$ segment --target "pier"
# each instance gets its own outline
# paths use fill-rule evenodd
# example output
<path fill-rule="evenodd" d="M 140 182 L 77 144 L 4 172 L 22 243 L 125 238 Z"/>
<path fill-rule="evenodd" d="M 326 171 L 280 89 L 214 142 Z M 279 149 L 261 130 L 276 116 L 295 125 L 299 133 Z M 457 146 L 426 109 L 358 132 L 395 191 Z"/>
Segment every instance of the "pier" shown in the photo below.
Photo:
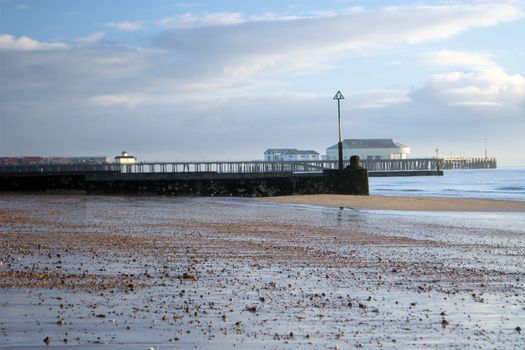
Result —
<path fill-rule="evenodd" d="M 369 194 L 368 177 L 403 176 L 430 176 L 443 175 L 443 169 L 495 168 L 497 161 L 493 158 L 453 159 L 421 158 L 422 159 L 376 160 L 365 160 L 361 162 L 362 168 L 347 169 L 350 160 L 343 161 L 344 170 L 338 170 L 339 166 L 338 161 L 212 161 L 190 162 L 144 162 L 132 164 L 46 164 L 4 165 L 0 166 L 0 191 L 28 192 L 67 191 L 82 191 L 86 193 L 187 195 L 250 196 L 266 196 L 296 194 Z"/>
<path fill-rule="evenodd" d="M 0 173 L 33 173 L 80 172 L 84 173 L 99 172 L 115 172 L 127 174 L 172 173 L 183 174 L 200 173 L 237 174 L 314 173 L 321 173 L 325 170 L 338 169 L 338 161 L 317 160 L 313 161 L 215 161 L 151 162 L 143 162 L 132 164 L 40 164 L 18 165 L 0 165 Z M 401 175 L 401 171 L 415 175 L 426 175 L 430 174 L 439 175 L 438 171 L 452 169 L 475 169 L 496 168 L 496 158 L 415 158 L 408 159 L 361 160 L 362 167 L 367 169 L 370 176 L 385 176 L 385 173 L 390 173 L 394 176 Z M 343 161 L 343 167 L 349 166 L 349 160 Z"/>

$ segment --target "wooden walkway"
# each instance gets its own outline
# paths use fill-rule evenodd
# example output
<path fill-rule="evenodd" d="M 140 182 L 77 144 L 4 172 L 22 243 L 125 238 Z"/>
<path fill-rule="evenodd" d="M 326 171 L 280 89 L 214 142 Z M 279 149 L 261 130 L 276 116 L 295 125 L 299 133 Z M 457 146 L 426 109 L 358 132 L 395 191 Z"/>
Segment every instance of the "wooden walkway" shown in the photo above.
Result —
<path fill-rule="evenodd" d="M 0 166 L 0 173 L 23 173 L 76 172 L 114 172 L 140 174 L 145 173 L 204 173 L 209 172 L 220 173 L 308 173 L 321 172 L 326 169 L 337 169 L 338 161 L 322 161 L 223 161 L 179 162 L 157 162 L 151 163 L 147 162 L 130 165 L 108 164 L 83 164 L 79 165 L 71 164 L 60 165 L 56 164 L 12 165 L 6 165 Z M 496 158 L 488 158 L 444 159 L 434 158 L 418 158 L 414 159 L 392 160 L 362 160 L 362 166 L 372 172 L 411 171 L 421 171 L 455 169 L 467 169 L 496 168 Z M 345 161 L 344 166 L 349 165 L 349 161 Z"/>

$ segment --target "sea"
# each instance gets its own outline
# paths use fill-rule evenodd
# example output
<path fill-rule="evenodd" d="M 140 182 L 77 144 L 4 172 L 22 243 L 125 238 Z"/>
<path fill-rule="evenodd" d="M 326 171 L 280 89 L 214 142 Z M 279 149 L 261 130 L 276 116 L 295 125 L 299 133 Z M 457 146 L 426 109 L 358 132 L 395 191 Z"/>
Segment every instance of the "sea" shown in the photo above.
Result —
<path fill-rule="evenodd" d="M 396 196 L 448 197 L 461 198 L 474 198 L 508 200 L 525 201 L 525 167 L 504 167 L 496 169 L 458 170 L 445 170 L 443 176 L 392 177 L 373 177 L 369 178 L 370 193 L 373 195 Z"/>

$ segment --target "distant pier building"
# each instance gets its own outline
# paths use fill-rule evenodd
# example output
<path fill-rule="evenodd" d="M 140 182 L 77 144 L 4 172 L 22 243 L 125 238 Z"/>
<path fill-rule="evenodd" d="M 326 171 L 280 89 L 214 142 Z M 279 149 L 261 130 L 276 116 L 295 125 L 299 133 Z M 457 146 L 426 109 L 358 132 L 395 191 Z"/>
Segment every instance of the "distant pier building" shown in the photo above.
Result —
<path fill-rule="evenodd" d="M 348 159 L 353 155 L 358 155 L 363 160 L 389 160 L 387 159 L 397 160 L 406 159 L 410 151 L 409 147 L 400 143 L 396 142 L 391 139 L 346 139 L 342 141 L 343 147 L 343 159 Z M 326 148 L 326 160 L 338 160 L 338 145 L 336 144 Z"/>
<path fill-rule="evenodd" d="M 64 157 L 52 157 L 30 156 L 14 156 L 9 157 L 0 157 L 0 165 L 10 165 L 14 166 L 33 165 L 75 165 L 98 164 L 107 164 L 111 163 L 111 158 L 104 156 L 93 156 L 71 157 L 68 156 Z"/>
<path fill-rule="evenodd" d="M 114 158 L 115 162 L 116 163 L 124 165 L 128 165 L 135 164 L 136 162 L 136 157 L 133 156 L 128 154 L 126 151 L 123 151 L 122 153 Z"/>
<path fill-rule="evenodd" d="M 319 153 L 313 150 L 284 149 L 267 149 L 264 153 L 264 157 L 265 161 L 314 161 L 319 160 Z"/>

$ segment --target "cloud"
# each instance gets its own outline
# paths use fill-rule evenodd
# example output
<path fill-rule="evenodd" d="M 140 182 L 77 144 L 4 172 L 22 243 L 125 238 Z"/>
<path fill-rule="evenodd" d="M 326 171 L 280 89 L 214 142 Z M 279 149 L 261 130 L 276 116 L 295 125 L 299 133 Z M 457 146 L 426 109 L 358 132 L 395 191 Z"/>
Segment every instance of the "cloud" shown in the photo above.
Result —
<path fill-rule="evenodd" d="M 282 15 L 275 13 L 271 12 L 267 12 L 261 15 L 253 15 L 249 17 L 250 21 L 274 21 L 293 20 L 303 18 L 305 18 L 297 15 Z"/>
<path fill-rule="evenodd" d="M 346 96 L 348 101 L 349 106 L 348 109 L 351 110 L 385 108 L 394 105 L 406 103 L 411 101 L 407 91 L 389 90 L 380 90 L 374 91 L 365 91 Z"/>
<path fill-rule="evenodd" d="M 155 25 L 166 28 L 187 28 L 212 26 L 235 25 L 248 22 L 271 21 L 279 21 L 294 20 L 304 18 L 313 18 L 335 16 L 337 12 L 323 13 L 314 13 L 309 16 L 286 15 L 282 15 L 272 12 L 267 12 L 261 15 L 252 15 L 248 17 L 244 16 L 239 12 L 217 12 L 201 14 L 197 15 L 187 11 L 187 13 L 169 17 L 165 17 L 155 22 Z M 342 13 L 348 13 L 350 12 L 344 11 Z"/>
<path fill-rule="evenodd" d="M 243 22 L 242 15 L 237 12 L 225 12 L 221 13 L 213 13 L 202 16 L 202 24 L 212 26 L 217 25 L 227 25 L 238 24 Z"/>
<path fill-rule="evenodd" d="M 170 28 L 177 27 L 183 28 L 187 27 L 191 27 L 195 25 L 198 21 L 198 17 L 193 15 L 190 12 L 185 14 L 171 17 L 166 17 L 159 20 L 156 23 L 158 26 Z"/>
<path fill-rule="evenodd" d="M 443 36 L 438 29 L 454 27 L 455 34 L 474 27 L 509 21 L 523 16 L 520 8 L 509 5 L 454 5 L 399 7 L 370 11 L 359 8 L 343 11 L 343 15 L 323 14 L 316 18 L 257 20 L 243 20 L 239 13 L 233 12 L 207 14 L 199 17 L 187 16 L 185 27 L 167 30 L 153 38 L 150 45 L 139 47 L 125 47 L 113 42 L 97 48 L 70 47 L 68 54 L 8 58 L 19 78 L 10 84 L 10 90 L 23 89 L 27 69 L 23 65 L 40 67 L 37 76 L 42 75 L 41 84 L 46 86 L 56 80 L 56 87 L 63 85 L 58 79 L 84 82 L 85 98 L 93 96 L 119 95 L 126 90 L 150 96 L 149 100 L 168 101 L 180 101 L 198 94 L 211 100 L 237 97 L 278 86 L 288 79 L 297 79 L 298 75 L 337 69 L 346 55 L 360 55 L 364 49 L 411 45 L 415 38 L 421 39 L 426 34 L 429 41 Z M 492 64 L 491 60 L 472 53 L 441 51 L 429 57 L 434 63 L 462 65 L 473 62 L 479 67 Z M 68 45 L 60 43 L 43 43 L 24 37 L 19 39 L 4 34 L 0 39 L 0 48 L 20 50 L 62 48 Z M 104 33 L 98 32 L 77 40 L 80 46 L 96 43 L 104 38 Z M 370 108 L 388 104 L 388 97 L 403 101 L 406 97 L 399 95 L 395 97 L 384 96 L 384 102 L 363 103 Z M 143 22 L 121 22 L 128 28 L 143 27 Z M 26 76 L 33 87 L 36 77 Z M 225 24 L 243 22 L 232 26 Z M 194 86 L 199 86 L 199 91 L 195 92 Z M 55 75 L 47 76 L 51 71 Z"/>
<path fill-rule="evenodd" d="M 479 27 L 489 27 L 504 22 L 513 21 L 524 17 L 524 13 L 520 8 L 511 4 L 496 4 L 482 3 L 465 5 L 456 4 L 436 6 L 421 5 L 414 8 L 400 7 L 392 7 L 384 9 L 381 12 L 384 17 L 394 19 L 397 25 L 404 27 L 402 21 L 406 20 L 406 26 L 417 25 L 417 29 L 410 32 L 405 38 L 406 42 L 412 44 L 420 43 L 426 41 L 451 37 L 469 29 Z M 414 14 L 418 14 L 417 18 L 412 17 Z"/>
<path fill-rule="evenodd" d="M 525 112 L 525 78 L 519 74 L 509 74 L 499 67 L 489 69 L 469 71 L 464 72 L 458 71 L 434 75 L 430 81 L 423 87 L 415 90 L 412 94 L 415 97 L 428 103 L 437 103 L 450 106 L 477 107 L 495 107 Z"/>
<path fill-rule="evenodd" d="M 18 38 L 14 36 L 8 34 L 0 35 L 0 50 L 13 51 L 32 51 L 41 50 L 39 51 L 48 50 L 64 49 L 69 48 L 67 44 L 56 42 L 51 43 L 38 41 L 25 36 L 22 36 Z"/>
<path fill-rule="evenodd" d="M 90 97 L 89 101 L 94 104 L 106 107 L 113 106 L 122 106 L 130 108 L 138 105 L 146 101 L 147 101 L 147 96 L 139 93 L 128 93 L 126 94 L 119 94 L 99 95 Z"/>
<path fill-rule="evenodd" d="M 235 25 L 244 22 L 242 14 L 238 12 L 218 12 L 216 13 L 210 13 L 198 16 L 190 13 L 164 18 L 156 22 L 158 26 L 170 28 L 186 28 L 206 26 Z"/>
<path fill-rule="evenodd" d="M 15 4 L 15 9 L 18 10 L 27 10 L 31 8 L 28 5 L 21 3 L 16 5 Z"/>
<path fill-rule="evenodd" d="M 123 22 L 110 22 L 105 24 L 106 27 L 113 28 L 118 30 L 127 31 L 136 31 L 143 30 L 144 28 L 144 24 L 145 23 L 141 22 L 121 21 Z"/>
<path fill-rule="evenodd" d="M 489 55 L 480 53 L 460 51 L 443 50 L 433 53 L 428 53 L 421 56 L 426 63 L 444 66 L 452 66 L 468 68 L 479 70 L 490 68 L 497 68 L 498 66 Z"/>
<path fill-rule="evenodd" d="M 339 16 L 324 15 L 319 17 L 281 20 L 257 21 L 243 21 L 236 17 L 240 23 L 235 26 L 213 26 L 197 25 L 202 19 L 189 14 L 179 19 L 178 25 L 185 28 L 167 30 L 152 41 L 155 46 L 162 49 L 173 50 L 188 57 L 206 60 L 200 64 L 208 71 L 216 65 L 221 65 L 220 71 L 234 77 L 245 78 L 262 74 L 317 71 L 333 67 L 334 59 L 346 53 L 359 54 L 367 50 L 377 50 L 383 48 L 404 46 L 451 37 L 469 29 L 494 25 L 522 18 L 523 14 L 520 8 L 506 4 L 498 5 L 484 5 L 453 5 L 402 7 L 390 8 L 377 11 L 352 11 Z"/>
<path fill-rule="evenodd" d="M 84 44 L 89 45 L 97 43 L 103 40 L 105 37 L 106 36 L 104 32 L 96 32 L 84 37 L 78 38 L 76 41 L 81 44 Z"/>
<path fill-rule="evenodd" d="M 460 70 L 435 75 L 422 87 L 414 91 L 413 95 L 418 95 L 426 101 L 430 99 L 437 101 L 442 104 L 452 106 L 461 106 L 470 108 L 483 107 L 496 107 L 519 110 L 525 106 L 525 78 L 520 74 L 509 74 L 487 54 L 464 51 L 444 50 L 423 55 L 424 61 L 429 64 L 454 67 Z"/>

